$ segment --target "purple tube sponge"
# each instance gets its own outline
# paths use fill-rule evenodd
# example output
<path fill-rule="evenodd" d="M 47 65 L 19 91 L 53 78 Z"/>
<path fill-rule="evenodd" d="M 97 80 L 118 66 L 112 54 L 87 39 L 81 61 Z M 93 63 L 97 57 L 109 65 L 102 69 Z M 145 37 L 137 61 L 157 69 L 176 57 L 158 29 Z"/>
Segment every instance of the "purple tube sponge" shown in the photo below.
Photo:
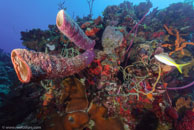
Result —
<path fill-rule="evenodd" d="M 46 54 L 41 52 L 29 51 L 25 49 L 14 49 L 11 54 L 11 59 L 15 70 L 19 80 L 24 83 L 28 83 L 32 80 L 48 78 L 54 78 L 67 76 L 72 75 L 80 71 L 86 67 L 90 63 L 91 63 L 94 57 L 94 53 L 92 50 L 88 50 L 82 54 L 79 55 L 72 58 L 65 58 L 61 56 L 58 56 Z"/>
<path fill-rule="evenodd" d="M 79 47 L 87 51 L 83 52 L 85 53 L 79 55 L 72 58 L 65 58 L 61 56 L 59 56 L 51 55 L 40 52 L 29 51 L 25 49 L 14 49 L 11 54 L 11 59 L 14 66 L 14 68 L 18 77 L 21 82 L 26 83 L 30 82 L 32 80 L 48 78 L 54 78 L 68 76 L 77 73 L 86 67 L 91 63 L 94 58 L 94 53 L 93 48 L 96 42 L 88 38 L 80 28 L 62 9 L 57 15 L 57 26 L 62 33 L 64 34 L 73 42 Z"/>
<path fill-rule="evenodd" d="M 56 24 L 59 30 L 65 35 L 73 42 L 79 47 L 85 50 L 89 49 L 93 49 L 95 44 L 95 41 L 88 38 L 78 25 L 70 18 L 64 10 L 60 10 L 57 15 L 56 22 Z"/>

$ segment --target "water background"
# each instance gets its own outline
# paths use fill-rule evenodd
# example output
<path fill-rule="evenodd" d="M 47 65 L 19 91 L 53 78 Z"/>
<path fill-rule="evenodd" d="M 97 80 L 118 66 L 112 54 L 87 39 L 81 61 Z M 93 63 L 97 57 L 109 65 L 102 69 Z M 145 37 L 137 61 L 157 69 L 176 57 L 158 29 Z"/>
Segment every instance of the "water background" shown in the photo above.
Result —
<path fill-rule="evenodd" d="M 23 31 L 30 30 L 34 28 L 36 28 L 47 29 L 49 24 L 55 24 L 56 19 L 56 15 L 58 11 L 58 4 L 64 0 L 0 0 L 0 48 L 7 52 L 11 52 L 12 49 L 17 48 L 25 48 L 22 46 L 22 42 L 20 39 L 20 32 Z M 87 2 L 87 0 L 66 0 L 65 5 L 67 9 L 68 14 L 72 17 L 79 16 L 81 17 L 86 16 L 89 14 L 89 10 Z M 95 18 L 100 15 L 102 15 L 103 10 L 109 5 L 117 5 L 123 2 L 125 0 L 96 0 L 94 1 L 93 12 L 93 18 Z M 153 4 L 153 8 L 157 7 L 160 9 L 167 7 L 170 4 L 179 2 L 183 2 L 185 0 L 150 0 Z M 131 2 L 135 4 L 137 4 L 141 2 L 145 2 L 145 0 L 128 0 Z"/>

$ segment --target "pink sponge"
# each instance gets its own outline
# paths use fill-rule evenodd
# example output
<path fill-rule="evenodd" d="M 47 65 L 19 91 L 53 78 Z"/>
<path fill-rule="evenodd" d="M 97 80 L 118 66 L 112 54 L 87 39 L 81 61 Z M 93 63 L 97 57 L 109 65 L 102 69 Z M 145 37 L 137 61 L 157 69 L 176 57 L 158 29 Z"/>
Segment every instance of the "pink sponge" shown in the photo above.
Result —
<path fill-rule="evenodd" d="M 79 47 L 85 50 L 90 49 L 92 49 L 94 47 L 95 43 L 95 41 L 88 38 L 78 25 L 68 16 L 66 12 L 63 11 L 65 10 L 60 10 L 57 15 L 56 22 L 56 24 L 59 30 L 65 35 L 73 42 Z"/>
<path fill-rule="evenodd" d="M 58 56 L 50 55 L 40 52 L 29 51 L 25 49 L 14 49 L 11 54 L 11 59 L 14 66 L 14 68 L 18 77 L 21 82 L 26 83 L 33 79 L 53 78 L 62 77 L 72 75 L 80 71 L 90 64 L 92 61 L 94 57 L 94 53 L 92 50 L 88 50 L 82 54 L 74 57 L 72 58 L 65 58 L 61 56 Z"/>
<path fill-rule="evenodd" d="M 25 49 L 14 49 L 11 54 L 11 59 L 14 66 L 14 68 L 18 77 L 21 82 L 26 83 L 30 82 L 33 79 L 54 78 L 68 76 L 77 73 L 86 67 L 91 63 L 94 58 L 94 53 L 93 48 L 96 42 L 88 38 L 80 28 L 62 9 L 57 15 L 57 26 L 62 33 L 64 34 L 73 42 L 79 47 L 87 51 L 83 52 L 85 53 L 79 55 L 72 58 L 65 58 L 61 56 L 59 56 L 51 55 L 40 52 L 29 51 Z"/>

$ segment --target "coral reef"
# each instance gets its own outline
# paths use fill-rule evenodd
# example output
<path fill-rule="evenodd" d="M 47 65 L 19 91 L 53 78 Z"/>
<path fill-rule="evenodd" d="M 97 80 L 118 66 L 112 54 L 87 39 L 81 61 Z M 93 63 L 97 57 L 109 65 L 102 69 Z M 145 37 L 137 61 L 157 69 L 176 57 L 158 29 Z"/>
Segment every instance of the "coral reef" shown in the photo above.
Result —
<path fill-rule="evenodd" d="M 182 32 L 187 33 L 188 31 L 193 32 L 193 19 L 192 15 L 194 12 L 192 5 L 187 4 L 183 3 L 173 3 L 163 10 L 158 10 L 157 8 L 153 9 L 153 10 L 148 16 L 145 21 L 145 23 L 148 29 L 153 32 L 160 30 L 163 28 L 163 24 L 168 24 L 168 26 L 173 26 L 171 27 L 176 28 Z M 152 28 L 149 28 L 150 27 Z"/>
<path fill-rule="evenodd" d="M 23 42 L 27 49 L 14 49 L 11 55 L 12 61 L 17 75 L 20 81 L 28 84 L 23 84 L 21 90 L 24 88 L 29 92 L 31 88 L 33 93 L 29 98 L 23 99 L 27 94 L 21 97 L 21 102 L 26 104 L 22 108 L 27 106 L 32 97 L 35 98 L 34 105 L 29 111 L 20 112 L 22 119 L 17 121 L 18 115 L 13 117 L 13 124 L 24 125 L 39 124 L 44 129 L 74 130 L 75 129 L 106 130 L 111 129 L 119 130 L 128 129 L 133 130 L 148 129 L 152 130 L 186 129 L 190 130 L 193 129 L 193 102 L 194 96 L 193 83 L 194 74 L 193 64 L 194 44 L 193 31 L 194 27 L 193 20 L 194 10 L 190 4 L 184 3 L 175 3 L 162 10 L 154 9 L 150 12 L 152 5 L 151 1 L 149 0 L 138 5 L 125 1 L 119 5 L 108 6 L 103 13 L 103 17 L 100 16 L 92 20 L 92 3 L 89 4 L 90 8 L 90 15 L 82 18 L 77 17 L 75 21 L 70 18 L 65 11 L 61 10 L 57 15 L 56 21 L 56 25 L 50 25 L 48 30 L 35 29 L 21 33 Z M 178 63 L 191 63 L 183 68 L 183 74 L 181 74 L 173 67 L 155 60 L 155 56 L 163 53 L 167 54 Z M 9 122 L 8 118 L 1 118 L 3 122 Z M 3 112 L 11 105 L 7 103 L 9 105 L 4 108 Z M 15 108 L 13 111 L 18 112 Z M 22 92 L 18 92 L 20 96 Z M 7 114 L 9 118 L 11 114 Z M 18 97 L 16 100 L 18 104 Z"/>
<path fill-rule="evenodd" d="M 21 32 L 21 40 L 23 40 L 23 43 L 22 44 L 27 47 L 27 48 L 32 50 L 44 52 L 46 48 L 46 44 L 51 45 L 55 45 L 59 50 L 60 46 L 55 44 L 60 42 L 60 35 L 59 31 L 58 31 L 56 26 L 52 25 L 49 25 L 49 30 L 47 30 L 43 31 L 39 29 L 35 29 L 25 32 Z"/>
<path fill-rule="evenodd" d="M 111 117 L 107 119 L 106 120 L 105 115 L 107 111 L 105 107 L 92 103 L 89 106 L 88 101 L 86 94 L 85 87 L 78 79 L 72 77 L 66 79 L 61 82 L 60 86 L 55 86 L 58 87 L 63 87 L 62 91 L 59 92 L 55 94 L 53 94 L 53 96 L 58 104 L 53 104 L 52 106 L 50 101 L 50 105 L 44 106 L 43 112 L 40 119 L 44 117 L 44 128 L 47 129 L 57 129 L 61 130 L 66 129 L 64 130 L 83 129 L 89 127 L 93 127 L 93 129 L 101 129 L 105 130 L 109 128 L 112 128 L 116 130 L 119 129 L 124 129 L 123 124 L 119 118 L 117 118 Z M 56 113 L 55 107 L 59 109 L 60 109 L 60 113 Z M 90 122 L 93 120 L 96 124 L 90 126 Z M 66 106 L 65 107 L 63 106 L 64 102 L 66 102 Z M 49 90 L 54 88 L 52 86 Z M 49 114 L 52 113 L 51 115 Z M 51 124 L 53 125 L 48 125 Z"/>

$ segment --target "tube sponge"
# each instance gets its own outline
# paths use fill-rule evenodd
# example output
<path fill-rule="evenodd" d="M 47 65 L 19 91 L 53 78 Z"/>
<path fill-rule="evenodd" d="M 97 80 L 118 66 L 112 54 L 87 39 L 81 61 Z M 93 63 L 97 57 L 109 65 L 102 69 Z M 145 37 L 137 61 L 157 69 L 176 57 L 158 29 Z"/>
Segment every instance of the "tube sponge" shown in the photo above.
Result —
<path fill-rule="evenodd" d="M 29 51 L 25 49 L 14 49 L 11 54 L 11 59 L 14 66 L 14 68 L 18 77 L 20 81 L 24 83 L 28 83 L 31 79 L 35 79 L 52 78 L 62 77 L 72 75 L 80 71 L 90 64 L 92 61 L 94 57 L 94 51 L 92 50 L 88 50 L 83 53 L 83 54 L 76 56 L 72 58 L 65 58 L 61 56 L 56 56 L 47 54 L 40 52 Z"/>
<path fill-rule="evenodd" d="M 89 49 L 93 49 L 94 45 L 95 45 L 95 41 L 88 38 L 78 25 L 70 18 L 64 10 L 60 10 L 57 15 L 56 22 L 56 24 L 59 30 L 65 35 L 73 42 L 79 47 L 85 50 Z"/>
<path fill-rule="evenodd" d="M 79 55 L 72 58 L 65 58 L 61 56 L 59 56 L 51 55 L 40 52 L 29 51 L 25 49 L 14 49 L 11 54 L 11 59 L 14 66 L 14 68 L 18 77 L 21 82 L 26 83 L 30 82 L 31 79 L 35 79 L 52 78 L 62 77 L 72 75 L 80 71 L 86 67 L 91 63 L 94 58 L 94 52 L 93 48 L 95 44 L 95 41 L 88 38 L 80 28 L 64 11 L 65 10 L 61 10 L 57 15 L 56 22 L 57 26 L 61 32 L 65 35 L 73 42 L 79 47 L 87 51 L 83 52 L 85 53 Z"/>

